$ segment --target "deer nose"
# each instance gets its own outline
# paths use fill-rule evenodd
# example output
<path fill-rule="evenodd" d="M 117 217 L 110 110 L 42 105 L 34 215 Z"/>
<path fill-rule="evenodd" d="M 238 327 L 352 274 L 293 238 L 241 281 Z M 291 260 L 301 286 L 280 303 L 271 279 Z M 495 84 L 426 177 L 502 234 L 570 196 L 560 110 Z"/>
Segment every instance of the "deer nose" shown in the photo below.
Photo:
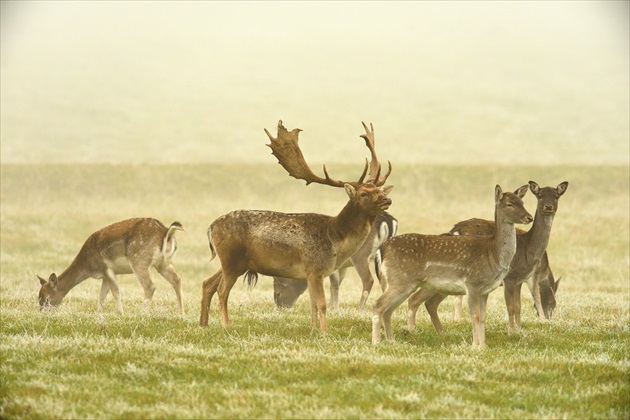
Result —
<path fill-rule="evenodd" d="M 544 208 L 544 210 L 549 212 L 553 211 L 553 206 L 551 205 L 545 205 Z"/>

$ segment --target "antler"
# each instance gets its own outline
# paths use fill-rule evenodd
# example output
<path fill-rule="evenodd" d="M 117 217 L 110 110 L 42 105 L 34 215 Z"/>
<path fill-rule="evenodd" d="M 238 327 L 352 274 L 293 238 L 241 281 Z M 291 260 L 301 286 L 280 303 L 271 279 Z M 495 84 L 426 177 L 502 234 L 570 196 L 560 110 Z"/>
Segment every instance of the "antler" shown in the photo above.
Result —
<path fill-rule="evenodd" d="M 295 128 L 290 132 L 282 125 L 282 121 L 280 120 L 277 127 L 277 138 L 274 138 L 267 129 L 263 129 L 272 142 L 266 145 L 272 149 L 272 153 L 287 172 L 294 178 L 305 180 L 307 185 L 313 182 L 336 187 L 343 187 L 346 183 L 357 187 L 362 184 L 368 169 L 368 163 L 366 158 L 365 168 L 358 182 L 349 182 L 331 179 L 324 164 L 323 168 L 325 179 L 314 174 L 306 162 L 299 147 L 298 140 L 298 136 L 301 129 Z"/>
<path fill-rule="evenodd" d="M 374 131 L 373 126 L 370 122 L 370 128 L 368 128 L 365 122 L 362 122 L 366 132 L 367 133 L 360 136 L 365 140 L 366 145 L 371 152 L 370 171 L 370 176 L 368 182 L 372 182 L 376 186 L 380 186 L 384 185 L 387 179 L 390 174 L 392 169 L 390 160 L 388 163 L 389 168 L 387 173 L 384 177 L 380 177 L 381 166 L 376 155 L 374 141 Z"/>

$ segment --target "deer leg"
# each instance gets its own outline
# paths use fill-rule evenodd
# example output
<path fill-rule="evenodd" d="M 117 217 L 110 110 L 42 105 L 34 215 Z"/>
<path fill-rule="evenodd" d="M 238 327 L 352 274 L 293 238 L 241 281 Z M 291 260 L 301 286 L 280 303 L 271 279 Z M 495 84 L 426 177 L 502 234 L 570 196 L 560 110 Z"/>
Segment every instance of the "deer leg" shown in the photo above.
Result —
<path fill-rule="evenodd" d="M 512 334 L 514 330 L 515 305 L 515 286 L 510 283 L 504 282 L 504 295 L 507 309 L 508 321 L 508 334 Z"/>
<path fill-rule="evenodd" d="M 100 291 L 98 308 L 99 312 L 103 312 L 104 302 L 109 292 L 109 286 L 107 280 L 104 278 L 102 281 L 101 289 Z"/>
<path fill-rule="evenodd" d="M 416 290 L 417 286 L 415 284 L 411 286 L 398 288 L 396 287 L 389 287 L 377 300 L 374 306 L 372 323 L 373 327 L 373 332 L 372 339 L 374 345 L 380 341 L 380 323 L 382 320 L 386 333 L 388 339 L 393 339 L 393 332 L 391 324 L 391 317 L 395 309 Z"/>
<path fill-rule="evenodd" d="M 370 271 L 369 266 L 369 261 L 366 259 L 359 259 L 355 264 L 355 268 L 361 279 L 362 283 L 362 293 L 359 304 L 359 309 L 362 310 L 364 309 L 370 293 L 373 286 L 374 280 Z"/>
<path fill-rule="evenodd" d="M 408 310 L 407 317 L 408 329 L 412 331 L 415 327 L 416 315 L 419 306 L 436 293 L 427 289 L 420 289 L 412 294 L 408 301 Z"/>
<path fill-rule="evenodd" d="M 329 305 L 331 309 L 338 309 L 339 304 L 338 300 L 339 288 L 341 280 L 339 271 L 335 271 L 329 276 L 330 282 L 330 298 Z"/>
<path fill-rule="evenodd" d="M 458 294 L 455 298 L 454 306 L 455 312 L 455 317 L 457 321 L 461 321 L 463 317 L 463 313 L 462 309 L 463 303 L 463 296 L 459 295 Z"/>
<path fill-rule="evenodd" d="M 230 274 L 223 271 L 223 276 L 219 283 L 218 288 L 218 293 L 219 303 L 221 315 L 222 324 L 225 328 L 229 325 L 228 310 L 228 302 L 229 294 L 237 279 L 239 275 Z"/>
<path fill-rule="evenodd" d="M 164 277 L 173 287 L 175 291 L 178 305 L 178 308 L 181 315 L 184 315 L 184 310 L 182 298 L 182 294 L 181 279 L 171 264 L 164 266 L 159 268 L 158 271 L 162 277 Z"/>
<path fill-rule="evenodd" d="M 323 284 L 323 277 L 316 275 L 309 275 L 307 280 L 308 284 L 309 293 L 311 297 L 312 323 L 312 327 L 316 329 L 317 323 L 317 319 L 319 316 L 320 328 L 322 332 L 327 332 L 326 317 L 326 305 L 325 294 Z"/>
<path fill-rule="evenodd" d="M 438 307 L 440 304 L 447 296 L 439 293 L 437 293 L 425 302 L 425 306 L 430 316 L 435 329 L 439 333 L 443 333 L 443 328 L 437 312 Z"/>
<path fill-rule="evenodd" d="M 393 330 L 391 322 L 391 320 L 395 307 L 392 307 L 385 311 L 382 316 L 383 320 L 383 324 L 385 329 L 385 333 L 387 340 L 393 341 L 394 337 L 393 336 Z"/>
<path fill-rule="evenodd" d="M 152 281 L 149 270 L 149 266 L 145 265 L 135 264 L 132 263 L 132 269 L 138 281 L 144 290 L 144 310 L 147 311 L 149 310 L 151 305 L 151 301 L 155 291 L 155 287 Z"/>
<path fill-rule="evenodd" d="M 540 280 L 538 277 L 538 273 L 535 273 L 533 278 L 528 279 L 527 283 L 531 293 L 534 300 L 534 305 L 538 315 L 542 320 L 546 319 L 546 317 L 542 304 L 540 286 Z"/>
<path fill-rule="evenodd" d="M 309 291 L 309 297 L 311 305 L 311 322 L 312 330 L 316 330 L 318 322 L 317 311 L 317 304 L 316 300 L 314 296 L 310 291 L 310 288 Z M 308 286 L 308 281 L 307 283 L 307 288 Z"/>
<path fill-rule="evenodd" d="M 112 270 L 108 269 L 105 274 L 103 280 L 106 281 L 108 286 L 112 293 L 112 295 L 115 299 L 118 312 L 122 315 L 124 313 L 123 310 L 120 293 L 118 286 L 115 280 L 116 279 L 115 274 Z M 102 293 L 102 288 L 101 291 Z"/>
<path fill-rule="evenodd" d="M 473 338 L 472 346 L 480 346 L 480 321 L 481 317 L 480 310 L 480 295 L 478 291 L 474 288 L 469 286 L 467 292 L 469 311 L 472 324 Z"/>
<path fill-rule="evenodd" d="M 479 302 L 480 320 L 478 332 L 479 332 L 479 345 L 481 349 L 485 348 L 485 324 L 487 309 L 487 302 L 489 294 L 485 294 L 480 296 Z"/>
<path fill-rule="evenodd" d="M 202 291 L 201 315 L 200 318 L 200 326 L 207 326 L 208 322 L 209 314 L 209 309 L 212 297 L 216 293 L 217 289 L 222 277 L 222 271 L 219 269 L 217 272 L 203 282 Z"/>
<path fill-rule="evenodd" d="M 521 293 L 522 283 L 516 285 L 514 293 L 514 316 L 516 327 L 516 328 L 520 330 L 521 328 Z"/>

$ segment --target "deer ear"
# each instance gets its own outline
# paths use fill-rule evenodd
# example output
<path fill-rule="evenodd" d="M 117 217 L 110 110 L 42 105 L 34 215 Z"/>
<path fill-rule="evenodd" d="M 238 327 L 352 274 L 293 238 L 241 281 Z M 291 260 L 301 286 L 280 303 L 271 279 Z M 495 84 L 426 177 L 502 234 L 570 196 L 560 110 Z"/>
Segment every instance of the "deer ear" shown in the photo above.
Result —
<path fill-rule="evenodd" d="M 389 194 L 394 187 L 393 185 L 387 185 L 389 186 L 382 187 L 383 194 L 386 196 Z"/>
<path fill-rule="evenodd" d="M 37 276 L 39 280 L 41 285 L 43 286 L 47 283 L 45 279 L 44 279 L 38 275 Z"/>
<path fill-rule="evenodd" d="M 497 203 L 498 204 L 503 197 L 503 192 L 500 186 L 500 185 L 497 184 L 495 188 L 495 203 Z"/>
<path fill-rule="evenodd" d="M 346 192 L 351 199 L 354 199 L 356 196 L 356 188 L 351 185 L 346 183 L 345 185 L 344 183 L 344 187 L 346 191 Z"/>
<path fill-rule="evenodd" d="M 534 195 L 538 196 L 540 189 L 539 185 L 535 182 L 530 180 L 529 182 L 529 186 L 531 190 Z"/>
<path fill-rule="evenodd" d="M 558 185 L 557 190 L 557 192 L 559 196 L 563 195 L 566 191 L 569 183 L 566 181 Z"/>
<path fill-rule="evenodd" d="M 553 285 L 554 296 L 557 292 L 558 288 L 561 278 L 560 276 L 557 281 L 556 280 L 554 284 Z"/>
<path fill-rule="evenodd" d="M 53 273 L 50 275 L 49 282 L 50 286 L 54 289 L 57 287 L 58 283 L 58 279 L 55 273 Z"/>
<path fill-rule="evenodd" d="M 514 191 L 514 194 L 518 196 L 518 197 L 522 199 L 526 194 L 529 188 L 529 185 L 523 185 L 523 186 Z"/>

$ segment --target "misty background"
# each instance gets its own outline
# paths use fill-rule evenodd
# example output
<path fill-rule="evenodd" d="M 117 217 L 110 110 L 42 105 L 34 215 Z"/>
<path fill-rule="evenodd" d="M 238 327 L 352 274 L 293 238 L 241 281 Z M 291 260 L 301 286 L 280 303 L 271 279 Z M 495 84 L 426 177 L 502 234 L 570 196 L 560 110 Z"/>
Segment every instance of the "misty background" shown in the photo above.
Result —
<path fill-rule="evenodd" d="M 1 2 L 1 163 L 121 163 L 274 162 L 263 127 L 273 132 L 280 118 L 288 129 L 302 127 L 301 145 L 308 162 L 362 163 L 367 150 L 360 139 L 362 121 L 373 122 L 381 160 L 428 163 L 629 164 L 629 85 L 628 2 L 50 2 Z"/>

